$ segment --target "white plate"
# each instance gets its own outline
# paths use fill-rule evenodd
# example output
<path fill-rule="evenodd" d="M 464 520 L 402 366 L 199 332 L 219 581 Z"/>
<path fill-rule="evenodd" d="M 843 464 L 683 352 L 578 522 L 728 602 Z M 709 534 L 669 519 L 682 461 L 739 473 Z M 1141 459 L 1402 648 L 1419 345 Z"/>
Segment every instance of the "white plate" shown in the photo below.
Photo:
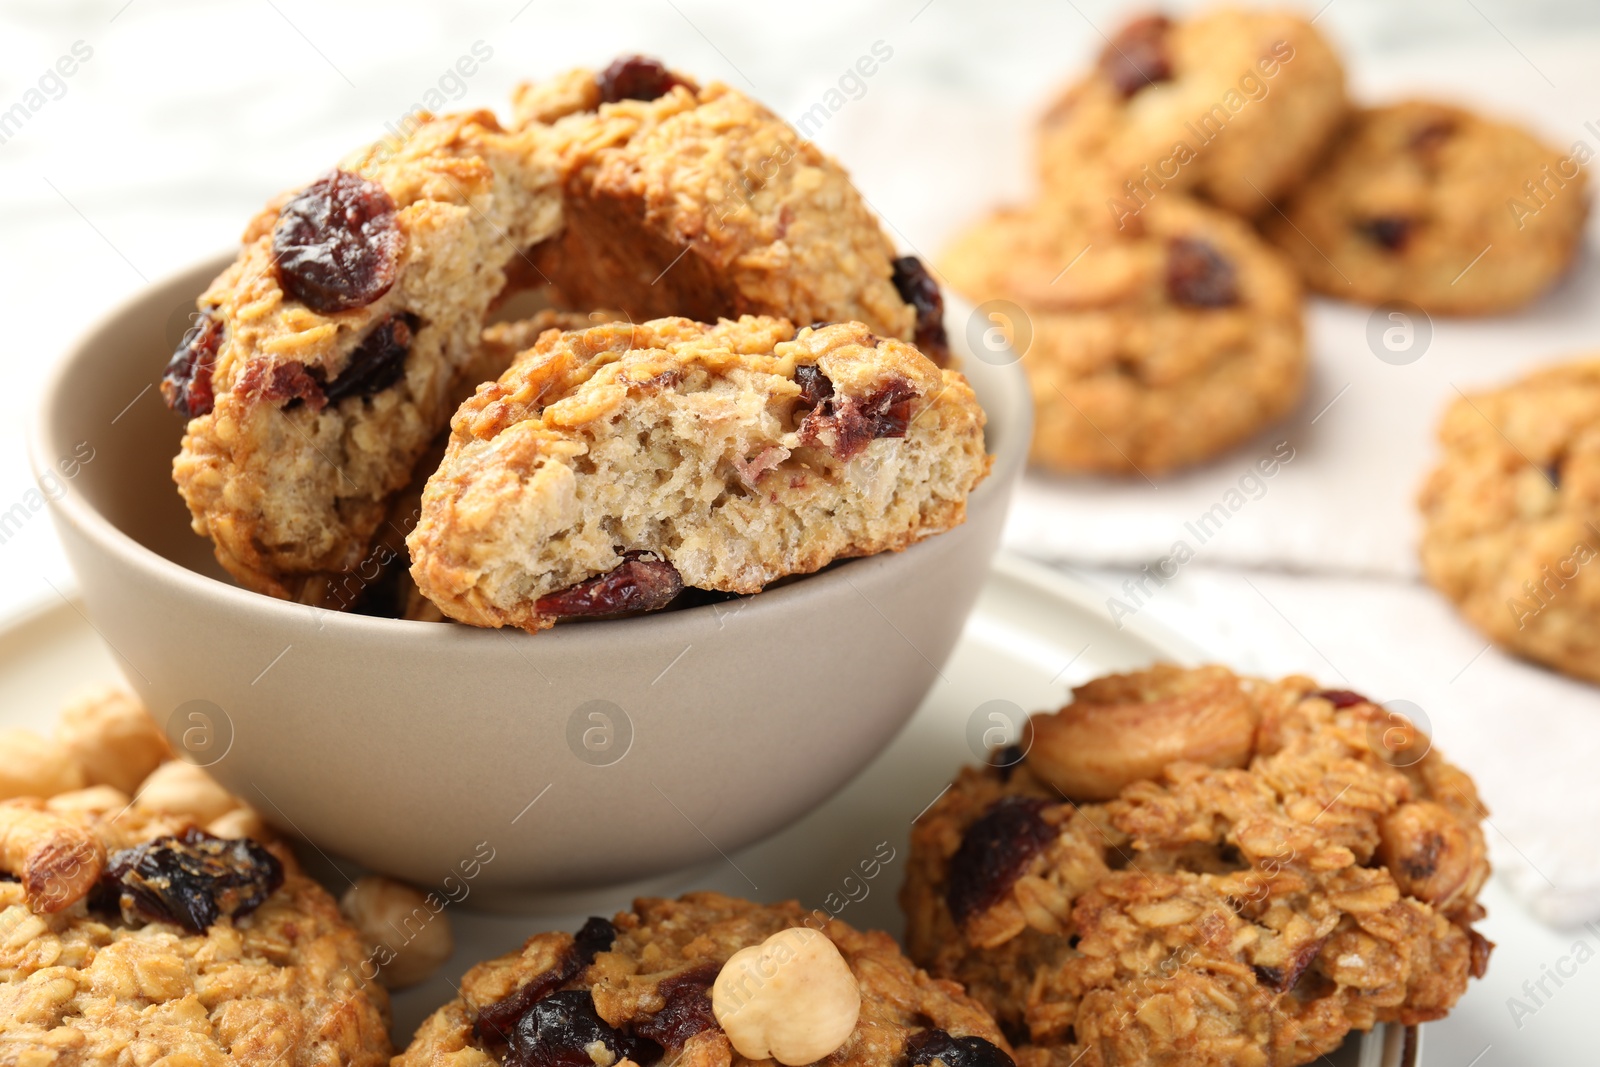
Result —
<path fill-rule="evenodd" d="M 854 925 L 900 932 L 903 922 L 896 902 L 911 824 L 940 794 L 958 768 L 977 759 L 967 740 L 974 721 L 979 740 L 997 700 L 1029 711 L 1060 706 L 1069 688 L 1106 672 L 1141 667 L 1160 659 L 1195 664 L 1205 657 L 1189 641 L 1144 619 L 1132 619 L 1120 630 L 1109 622 L 1100 595 L 1056 573 L 1013 557 L 1000 557 L 940 681 L 898 738 L 846 788 L 803 820 L 760 844 L 739 851 L 716 865 L 654 882 L 649 891 L 673 895 L 695 888 L 715 889 L 760 900 L 797 899 L 806 906 L 824 908 Z M 77 607 L 57 601 L 0 627 L 0 724 L 48 729 L 61 702 L 91 685 L 118 679 L 115 663 Z M 454 957 L 427 983 L 394 996 L 394 1036 L 402 1047 L 425 1015 L 456 994 L 454 983 L 472 963 L 515 949 L 533 932 L 551 928 L 576 929 L 589 914 L 609 915 L 627 906 L 634 886 L 561 901 L 536 917 L 491 915 L 458 908 L 451 914 L 458 943 Z M 1405 1063 L 1403 1031 L 1392 1027 L 1323 1061 L 1341 1067 L 1383 1067 Z M 309 867 L 337 893 L 356 870 L 335 865 L 309 847 L 300 849 Z M 894 853 L 872 880 L 863 879 L 858 864 Z"/>

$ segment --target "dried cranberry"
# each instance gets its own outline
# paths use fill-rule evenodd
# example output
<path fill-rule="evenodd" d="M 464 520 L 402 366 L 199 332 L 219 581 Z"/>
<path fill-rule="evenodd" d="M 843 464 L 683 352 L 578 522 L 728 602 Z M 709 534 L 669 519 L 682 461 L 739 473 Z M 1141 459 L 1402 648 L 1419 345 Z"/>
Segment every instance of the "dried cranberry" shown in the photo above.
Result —
<path fill-rule="evenodd" d="M 715 982 L 720 969 L 716 963 L 701 964 L 662 980 L 657 988 L 665 1004 L 657 1013 L 634 1023 L 634 1032 L 671 1050 L 681 1049 L 694 1034 L 719 1027 L 708 991 Z"/>
<path fill-rule="evenodd" d="M 1236 305 L 1239 299 L 1237 276 L 1233 264 L 1208 242 L 1198 238 L 1180 237 L 1169 240 L 1166 279 L 1167 292 L 1174 302 L 1186 306 L 1212 308 Z"/>
<path fill-rule="evenodd" d="M 655 1042 L 626 1033 L 610 1026 L 595 1011 L 591 993 L 584 989 L 554 993 L 532 1006 L 517 1022 L 512 1032 L 504 1067 L 592 1067 L 599 1063 L 615 1063 L 625 1058 L 644 1067 L 659 1061 L 664 1051 Z"/>
<path fill-rule="evenodd" d="M 794 381 L 801 387 L 800 403 L 811 409 L 834 394 L 834 384 L 822 372 L 819 367 L 812 365 L 795 367 Z"/>
<path fill-rule="evenodd" d="M 186 418 L 203 417 L 214 409 L 212 377 L 223 334 L 222 322 L 210 311 L 204 311 L 184 335 L 164 371 L 159 389 L 167 406 Z"/>
<path fill-rule="evenodd" d="M 404 375 L 405 361 L 419 323 L 417 317 L 407 312 L 387 317 L 376 324 L 351 354 L 343 371 L 323 388 L 327 402 L 334 403 L 351 396 L 369 397 L 397 384 Z"/>
<path fill-rule="evenodd" d="M 578 975 L 593 962 L 595 955 L 610 948 L 617 935 L 612 922 L 600 917 L 591 917 L 574 937 L 574 941 L 562 954 L 555 967 L 537 976 L 503 999 L 487 1006 L 480 1011 L 474 1025 L 474 1035 L 480 1039 L 503 1043 L 509 1040 L 512 1029 L 520 1018 L 535 1004 Z"/>
<path fill-rule="evenodd" d="M 1337 709 L 1341 709 L 1364 703 L 1372 703 L 1367 697 L 1355 692 L 1347 690 L 1319 690 L 1309 695 L 1329 701 Z"/>
<path fill-rule="evenodd" d="M 1099 69 L 1126 99 L 1149 85 L 1170 80 L 1173 73 L 1167 38 L 1171 23 L 1165 16 L 1151 15 L 1135 19 L 1123 27 L 1101 52 L 1098 62 Z"/>
<path fill-rule="evenodd" d="M 802 446 L 827 448 L 836 458 L 846 461 L 863 451 L 873 439 L 904 437 L 909 427 L 911 402 L 918 395 L 907 380 L 896 378 L 876 392 L 863 398 L 839 397 L 831 393 L 806 414 L 798 428 L 798 440 Z"/>
<path fill-rule="evenodd" d="M 996 801 L 985 814 L 969 827 L 949 864 L 946 898 L 949 909 L 958 924 L 996 904 L 1010 889 L 1030 861 L 1057 836 L 1057 830 L 1044 821 L 1041 814 L 1048 804 L 1043 798 L 1008 796 Z"/>
<path fill-rule="evenodd" d="M 892 281 L 901 298 L 917 312 L 914 342 L 925 355 L 941 366 L 948 362 L 949 353 L 948 342 L 944 324 L 944 303 L 940 287 L 918 257 L 910 256 L 897 258 L 893 263 Z"/>
<path fill-rule="evenodd" d="M 119 909 L 127 922 L 137 918 L 177 924 L 194 933 L 203 933 L 223 917 L 240 918 L 253 912 L 284 883 L 284 870 L 281 862 L 261 845 L 250 839 L 221 839 L 191 826 L 181 835 L 163 837 L 110 855 L 105 865 L 96 899 Z"/>
<path fill-rule="evenodd" d="M 301 191 L 283 207 L 273 232 L 274 260 L 284 292 L 322 315 L 367 306 L 388 291 L 396 278 L 402 241 L 393 200 L 381 185 L 347 171 L 337 170 Z"/>
<path fill-rule="evenodd" d="M 239 379 L 237 389 L 241 394 L 253 396 L 264 401 L 286 401 L 284 407 L 289 410 L 302 402 L 309 403 L 312 408 L 320 411 L 327 403 L 320 374 L 311 372 L 302 364 L 296 361 L 270 364 L 258 362 L 248 364 Z"/>
<path fill-rule="evenodd" d="M 1357 222 L 1356 230 L 1364 237 L 1388 251 L 1395 252 L 1402 250 L 1409 241 L 1414 225 L 1413 219 L 1401 216 L 1377 216 Z"/>
<path fill-rule="evenodd" d="M 623 554 L 623 562 L 610 571 L 537 599 L 535 609 L 539 614 L 563 617 L 605 615 L 626 612 L 658 610 L 672 601 L 683 589 L 682 577 L 671 563 L 645 551 L 630 551 Z"/>
<path fill-rule="evenodd" d="M 617 58 L 597 78 L 602 101 L 606 103 L 614 103 L 624 100 L 652 101 L 668 93 L 674 86 L 685 84 L 668 70 L 659 60 L 639 55 Z"/>
<path fill-rule="evenodd" d="M 932 1029 L 913 1034 L 906 1043 L 907 1067 L 931 1067 L 937 1062 L 946 1067 L 1014 1067 L 1014 1060 L 999 1047 L 980 1037 L 954 1037 L 944 1030 Z"/>

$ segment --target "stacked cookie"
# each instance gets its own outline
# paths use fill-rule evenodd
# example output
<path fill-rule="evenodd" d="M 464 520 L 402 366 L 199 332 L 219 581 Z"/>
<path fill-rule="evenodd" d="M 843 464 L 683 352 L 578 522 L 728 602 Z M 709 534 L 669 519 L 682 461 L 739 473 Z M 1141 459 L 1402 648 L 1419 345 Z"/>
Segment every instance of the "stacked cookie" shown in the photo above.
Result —
<path fill-rule="evenodd" d="M 407 137 L 358 151 L 325 177 L 269 206 L 248 228 L 240 257 L 209 287 L 162 383 L 167 403 L 189 421 L 173 473 L 199 532 L 242 585 L 274 596 L 333 607 L 541 629 L 559 618 L 665 607 L 684 588 L 731 595 L 853 555 L 903 547 L 963 521 L 967 494 L 987 472 L 982 410 L 946 357 L 939 290 L 914 258 L 899 258 L 842 169 L 764 107 L 724 85 L 703 86 L 636 56 L 520 90 L 509 129 L 488 112 L 426 118 Z M 486 332 L 492 309 L 531 289 L 567 315 Z M 416 589 L 407 582 L 404 540 L 411 532 Z M 625 434 L 655 440 L 628 460 Z M 538 345 L 540 324 L 569 332 Z"/>
<path fill-rule="evenodd" d="M 1579 164 L 1520 129 L 1453 107 L 1417 101 L 1364 109 L 1349 106 L 1338 55 L 1310 22 L 1293 13 L 1223 8 L 1175 21 L 1155 15 L 1134 20 L 1109 39 L 1094 67 L 1049 107 L 1038 124 L 1041 202 L 989 217 L 952 243 L 941 265 L 956 286 L 1020 349 L 1033 385 L 1040 431 L 1032 449 L 1035 462 L 1058 471 L 1153 475 L 1210 458 L 1297 406 L 1307 371 L 1300 286 L 1369 304 L 1404 300 L 1431 312 L 1473 314 L 1506 310 L 1531 300 L 1560 277 L 1573 259 L 1587 209 Z"/>

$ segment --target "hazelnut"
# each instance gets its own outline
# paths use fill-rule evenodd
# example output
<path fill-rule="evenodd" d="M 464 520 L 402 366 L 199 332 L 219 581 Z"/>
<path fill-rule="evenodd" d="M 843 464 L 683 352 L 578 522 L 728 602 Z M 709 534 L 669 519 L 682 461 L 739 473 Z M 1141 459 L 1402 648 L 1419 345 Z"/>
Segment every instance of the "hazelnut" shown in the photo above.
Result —
<path fill-rule="evenodd" d="M 88 783 L 83 769 L 65 745 L 25 729 L 12 728 L 0 731 L 0 800 L 22 797 L 50 797 L 84 788 Z"/>
<path fill-rule="evenodd" d="M 78 701 L 63 710 L 56 732 L 57 738 L 81 764 L 91 785 L 108 785 L 131 795 L 143 780 L 164 761 L 172 757 L 166 738 L 137 698 L 123 690 L 107 689 Z"/>
<path fill-rule="evenodd" d="M 46 808 L 52 812 L 100 815 L 115 814 L 124 810 L 130 803 L 129 795 L 109 785 L 95 785 L 84 789 L 58 794 L 47 801 Z"/>
<path fill-rule="evenodd" d="M 247 838 L 258 841 L 269 841 L 275 836 L 267 827 L 256 810 L 248 806 L 241 806 L 212 820 L 205 826 L 205 830 L 214 836 L 227 839 Z"/>
<path fill-rule="evenodd" d="M 453 953 L 454 943 L 450 920 L 444 912 L 445 901 L 433 893 L 426 895 L 411 886 L 383 876 L 368 875 L 359 879 L 344 895 L 339 906 L 373 952 L 373 961 L 379 966 L 378 979 L 388 989 L 400 989 L 420 983 L 432 975 Z"/>
<path fill-rule="evenodd" d="M 241 806 L 241 802 L 217 783 L 201 768 L 180 760 L 173 760 L 161 765 L 146 779 L 135 797 L 134 807 L 147 813 L 185 816 L 202 825 Z"/>
<path fill-rule="evenodd" d="M 744 1058 L 756 1060 L 771 1058 L 790 1067 L 813 1063 L 838 1050 L 853 1033 L 860 1013 L 861 998 L 858 982 L 836 945 L 823 934 L 808 927 L 783 929 L 760 944 L 735 952 L 720 970 L 712 989 L 713 1012 L 735 1050 Z"/>

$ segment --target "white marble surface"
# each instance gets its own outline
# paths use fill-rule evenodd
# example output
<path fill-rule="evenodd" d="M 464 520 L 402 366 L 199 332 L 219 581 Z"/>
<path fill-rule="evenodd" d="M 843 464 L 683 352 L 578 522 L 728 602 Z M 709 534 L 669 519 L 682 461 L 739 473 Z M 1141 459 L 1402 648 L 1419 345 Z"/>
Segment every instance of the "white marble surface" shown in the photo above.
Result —
<path fill-rule="evenodd" d="M 587 6 L 550 0 L 368 5 L 300 0 L 209 2 L 8 0 L 0 10 L 0 113 L 39 89 L 44 103 L 0 145 L 0 300 L 7 336 L 0 350 L 0 512 L 30 487 L 22 435 L 47 366 L 92 317 L 153 279 L 229 245 L 266 196 L 311 177 L 351 146 L 378 136 L 479 42 L 493 52 L 448 106 L 501 106 L 516 80 L 638 49 L 749 90 L 792 119 L 811 105 L 878 41 L 894 55 L 815 135 L 844 161 L 903 246 L 927 255 L 986 202 L 1021 195 L 1029 187 L 1021 130 L 1044 94 L 1096 48 L 1125 7 L 1106 3 L 820 0 L 782 10 L 748 3 L 642 0 Z M 1386 699 L 1409 699 L 1426 710 L 1442 747 L 1476 773 L 1496 814 L 1491 835 L 1506 887 L 1545 916 L 1570 920 L 1600 911 L 1600 775 L 1600 702 L 1594 690 L 1504 659 L 1405 574 L 1404 556 L 1386 533 L 1384 566 L 1264 568 L 1259 544 L 1197 563 L 1143 608 L 1184 628 L 1223 660 L 1265 673 L 1304 670 Z M 1600 44 L 1600 4 L 1571 2 L 1331 0 L 1318 20 L 1347 50 L 1355 85 L 1373 91 L 1443 79 L 1486 106 L 1515 99 L 1558 138 L 1575 118 L 1600 118 L 1592 58 Z M 72 586 L 46 518 L 36 516 L 0 544 L 0 613 Z M 1487 1029 L 1453 1021 L 1439 1042 L 1465 1066 Z M 93 55 L 62 82 L 39 78 L 78 42 Z M 1493 1037 L 1483 1064 L 1519 1062 L 1514 1038 Z M 1123 573 L 1080 566 L 1080 573 L 1115 594 Z M 1593 267 L 1565 299 L 1583 316 Z M 1515 322 L 1483 327 L 1494 337 L 1517 338 Z M 1337 387 L 1320 352 L 1319 384 Z M 1381 490 L 1391 514 L 1406 494 Z M 1484 1004 L 1499 1029 L 1508 1007 Z M 1348 577 L 1363 568 L 1395 577 Z M 1039 543 L 1040 554 L 1074 555 Z"/>

